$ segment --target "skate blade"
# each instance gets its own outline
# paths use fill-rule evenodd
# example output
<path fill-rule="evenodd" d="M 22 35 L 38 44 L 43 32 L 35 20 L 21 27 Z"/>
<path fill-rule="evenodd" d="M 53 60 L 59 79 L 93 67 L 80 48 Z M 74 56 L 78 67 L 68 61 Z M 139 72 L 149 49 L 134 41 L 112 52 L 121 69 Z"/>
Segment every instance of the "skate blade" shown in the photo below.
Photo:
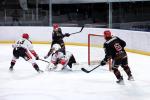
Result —
<path fill-rule="evenodd" d="M 122 82 L 115 82 L 120 85 L 125 85 L 124 81 L 120 81 Z"/>
<path fill-rule="evenodd" d="M 136 81 L 133 79 L 127 79 L 130 81 Z"/>

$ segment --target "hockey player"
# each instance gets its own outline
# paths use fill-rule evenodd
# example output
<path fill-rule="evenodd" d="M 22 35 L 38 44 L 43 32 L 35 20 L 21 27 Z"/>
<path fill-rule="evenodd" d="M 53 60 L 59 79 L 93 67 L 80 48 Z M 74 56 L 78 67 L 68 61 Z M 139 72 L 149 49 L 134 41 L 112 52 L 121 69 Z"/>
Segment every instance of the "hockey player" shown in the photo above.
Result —
<path fill-rule="evenodd" d="M 75 63 L 76 63 L 76 61 L 73 54 L 69 52 L 68 53 L 67 51 L 65 56 L 64 53 L 63 53 L 59 44 L 54 44 L 52 47 L 52 53 L 51 60 L 48 66 L 48 69 L 51 70 L 59 71 L 62 70 L 67 66 L 70 66 L 68 67 L 72 68 L 72 64 Z"/>
<path fill-rule="evenodd" d="M 100 64 L 103 65 L 105 65 L 108 60 L 108 59 L 112 59 L 112 70 L 118 80 L 118 81 L 115 82 L 120 83 L 124 83 L 123 78 L 123 77 L 118 69 L 119 65 L 121 65 L 121 66 L 124 70 L 128 76 L 128 80 L 133 80 L 133 75 L 132 77 L 131 71 L 128 65 L 128 61 L 127 54 L 124 48 L 126 46 L 126 42 L 119 38 L 115 36 L 114 37 L 112 36 L 110 31 L 109 30 L 105 30 L 107 31 L 104 31 L 104 37 L 106 41 L 104 44 L 105 53 L 105 57 L 101 62 Z"/>
<path fill-rule="evenodd" d="M 33 46 L 30 40 L 29 39 L 29 35 L 27 33 L 23 33 L 25 34 L 22 34 L 22 38 L 16 41 L 16 43 L 12 45 L 13 49 L 13 57 L 11 63 L 11 65 L 9 69 L 11 71 L 13 71 L 13 68 L 15 64 L 17 59 L 19 59 L 19 57 L 21 57 L 25 59 L 25 60 L 30 62 L 35 69 L 39 73 L 44 71 L 40 70 L 34 59 L 32 58 L 31 53 L 36 59 L 37 61 L 39 58 L 39 57 L 35 51 L 34 52 Z"/>
<path fill-rule="evenodd" d="M 62 49 L 61 49 L 64 55 L 65 54 L 66 54 L 64 41 L 63 40 L 64 37 L 68 37 L 71 35 L 68 33 L 63 34 L 61 29 L 58 24 L 53 24 L 53 28 L 52 37 L 52 42 L 51 47 L 47 55 L 44 57 L 45 59 L 49 57 L 52 52 L 52 49 L 51 49 L 53 45 L 57 43 L 58 44 L 60 45 Z"/>

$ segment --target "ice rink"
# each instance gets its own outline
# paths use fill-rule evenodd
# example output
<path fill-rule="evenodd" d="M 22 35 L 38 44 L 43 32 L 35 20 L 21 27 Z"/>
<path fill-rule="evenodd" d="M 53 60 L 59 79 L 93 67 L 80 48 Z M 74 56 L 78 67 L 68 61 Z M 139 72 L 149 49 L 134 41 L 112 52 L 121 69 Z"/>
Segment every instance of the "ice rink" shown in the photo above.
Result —
<path fill-rule="evenodd" d="M 119 85 L 115 82 L 116 79 L 113 73 L 108 71 L 108 67 L 106 66 L 99 67 L 99 68 L 88 74 L 78 70 L 71 71 L 53 72 L 49 72 L 45 70 L 47 63 L 40 61 L 36 61 L 41 69 L 44 70 L 44 73 L 38 74 L 34 69 L 31 64 L 25 61 L 21 58 L 17 61 L 14 67 L 14 72 L 9 71 L 10 62 L 12 57 L 12 50 L 11 44 L 0 44 L 0 96 L 0 100 L 150 100 L 150 57 L 138 54 L 128 53 L 129 61 L 129 65 L 132 71 L 135 81 L 128 81 L 127 76 L 124 71 L 120 68 L 122 75 L 123 73 L 125 84 L 123 85 Z M 67 51 L 72 52 L 75 56 L 78 63 L 83 63 L 77 67 L 89 67 L 86 63 L 81 62 L 87 62 L 87 47 L 75 46 L 66 46 Z M 46 55 L 49 49 L 50 45 L 40 45 L 34 44 L 35 49 L 41 58 Z"/>

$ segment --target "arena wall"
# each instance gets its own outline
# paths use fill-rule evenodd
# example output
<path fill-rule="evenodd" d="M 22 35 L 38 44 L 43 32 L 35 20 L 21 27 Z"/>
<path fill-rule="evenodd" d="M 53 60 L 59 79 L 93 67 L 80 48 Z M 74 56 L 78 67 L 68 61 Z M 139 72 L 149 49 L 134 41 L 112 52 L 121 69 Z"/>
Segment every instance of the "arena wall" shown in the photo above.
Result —
<path fill-rule="evenodd" d="M 12 43 L 16 40 L 21 37 L 22 33 L 28 33 L 30 36 L 30 40 L 32 40 L 34 44 L 35 43 L 43 44 L 51 43 L 52 37 L 52 27 L 14 27 L 10 26 L 6 27 L 7 26 L 1 26 L 0 29 L 0 43 Z M 112 33 L 114 36 L 118 36 L 127 42 L 127 46 L 126 47 L 127 51 L 132 52 L 148 55 L 150 55 L 150 33 L 146 32 L 134 31 L 125 30 L 111 29 Z M 103 34 L 103 31 L 107 29 L 103 28 L 84 28 L 82 32 L 77 34 L 74 34 L 69 37 L 64 38 L 65 44 L 68 45 L 74 45 L 87 46 L 88 39 L 88 35 L 89 33 L 94 34 Z M 62 27 L 62 32 L 65 33 L 73 33 L 78 31 L 82 28 L 78 27 Z"/>

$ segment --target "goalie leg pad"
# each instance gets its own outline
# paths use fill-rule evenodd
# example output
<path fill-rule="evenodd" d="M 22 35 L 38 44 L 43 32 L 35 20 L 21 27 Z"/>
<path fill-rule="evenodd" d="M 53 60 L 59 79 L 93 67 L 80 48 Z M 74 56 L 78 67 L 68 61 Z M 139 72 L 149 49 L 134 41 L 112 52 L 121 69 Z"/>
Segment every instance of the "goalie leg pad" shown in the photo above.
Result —
<path fill-rule="evenodd" d="M 47 70 L 50 71 L 55 69 L 56 67 L 53 63 L 49 63 L 47 67 Z"/>
<path fill-rule="evenodd" d="M 65 67 L 61 64 L 57 64 L 57 66 L 55 70 L 56 71 L 60 71 Z"/>

